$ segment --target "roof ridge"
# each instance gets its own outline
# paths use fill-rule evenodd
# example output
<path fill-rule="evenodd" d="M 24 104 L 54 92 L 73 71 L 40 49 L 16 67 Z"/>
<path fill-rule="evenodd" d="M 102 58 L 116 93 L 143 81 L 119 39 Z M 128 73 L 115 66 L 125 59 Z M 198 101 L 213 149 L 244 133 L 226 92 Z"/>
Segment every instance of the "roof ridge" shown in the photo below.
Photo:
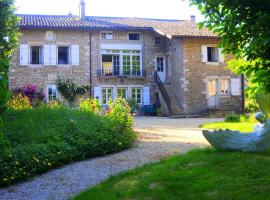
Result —
<path fill-rule="evenodd" d="M 96 18 L 112 19 L 140 19 L 149 20 L 164 21 L 180 22 L 185 21 L 189 21 L 191 20 L 177 19 L 171 19 L 157 18 L 153 18 L 137 17 L 120 17 L 104 16 L 87 16 L 85 17 Z"/>

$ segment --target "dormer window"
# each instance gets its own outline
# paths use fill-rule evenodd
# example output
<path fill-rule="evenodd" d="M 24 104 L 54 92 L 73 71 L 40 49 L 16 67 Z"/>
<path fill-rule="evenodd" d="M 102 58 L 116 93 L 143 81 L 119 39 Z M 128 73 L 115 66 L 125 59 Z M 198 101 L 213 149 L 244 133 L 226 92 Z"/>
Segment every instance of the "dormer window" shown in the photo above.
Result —
<path fill-rule="evenodd" d="M 113 38 L 113 33 L 111 32 L 102 32 L 101 35 L 101 39 L 108 40 L 112 40 Z"/>
<path fill-rule="evenodd" d="M 129 33 L 128 35 L 128 39 L 134 41 L 136 41 L 141 40 L 140 35 L 139 33 Z"/>

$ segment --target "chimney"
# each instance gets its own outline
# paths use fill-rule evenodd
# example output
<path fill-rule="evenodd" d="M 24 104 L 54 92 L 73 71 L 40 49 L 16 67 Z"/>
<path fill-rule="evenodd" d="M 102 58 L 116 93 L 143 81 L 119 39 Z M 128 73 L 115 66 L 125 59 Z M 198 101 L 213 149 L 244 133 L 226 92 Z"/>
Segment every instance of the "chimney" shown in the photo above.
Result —
<path fill-rule="evenodd" d="M 196 16 L 195 15 L 191 15 L 190 18 L 190 19 L 192 22 L 196 22 Z"/>
<path fill-rule="evenodd" d="M 79 15 L 81 19 L 84 19 L 85 17 L 85 4 L 84 0 L 81 0 L 80 2 L 79 9 L 79 13 L 80 11 Z"/>

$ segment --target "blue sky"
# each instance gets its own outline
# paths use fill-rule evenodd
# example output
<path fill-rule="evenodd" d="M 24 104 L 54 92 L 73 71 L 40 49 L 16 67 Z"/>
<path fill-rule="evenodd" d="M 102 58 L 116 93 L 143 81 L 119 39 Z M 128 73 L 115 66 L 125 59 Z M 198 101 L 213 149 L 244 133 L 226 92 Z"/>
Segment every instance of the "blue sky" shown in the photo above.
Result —
<path fill-rule="evenodd" d="M 201 21 L 203 18 L 197 8 L 193 6 L 190 8 L 188 0 L 85 0 L 86 4 L 86 14 L 96 16 L 107 16 L 130 17 L 140 17 L 153 18 L 176 19 L 190 19 L 190 15 L 196 15 L 197 21 Z M 26 14 L 58 14 L 65 15 L 70 12 L 75 15 L 78 15 L 79 8 L 78 7 L 80 0 L 16 0 L 15 4 L 17 8 L 17 13 Z"/>

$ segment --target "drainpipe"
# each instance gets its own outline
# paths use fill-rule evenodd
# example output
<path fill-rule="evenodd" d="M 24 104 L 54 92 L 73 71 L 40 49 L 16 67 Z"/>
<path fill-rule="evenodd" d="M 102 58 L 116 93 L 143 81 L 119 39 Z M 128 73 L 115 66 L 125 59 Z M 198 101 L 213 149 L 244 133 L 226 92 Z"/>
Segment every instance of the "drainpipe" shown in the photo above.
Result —
<path fill-rule="evenodd" d="M 245 92 L 244 94 L 245 88 L 245 76 L 243 75 L 241 75 L 241 93 L 242 107 L 242 114 L 245 114 Z"/>
<path fill-rule="evenodd" d="M 89 93 L 90 97 L 92 97 L 92 34 L 93 33 L 89 32 L 89 73 L 90 77 L 89 82 L 90 86 Z"/>

